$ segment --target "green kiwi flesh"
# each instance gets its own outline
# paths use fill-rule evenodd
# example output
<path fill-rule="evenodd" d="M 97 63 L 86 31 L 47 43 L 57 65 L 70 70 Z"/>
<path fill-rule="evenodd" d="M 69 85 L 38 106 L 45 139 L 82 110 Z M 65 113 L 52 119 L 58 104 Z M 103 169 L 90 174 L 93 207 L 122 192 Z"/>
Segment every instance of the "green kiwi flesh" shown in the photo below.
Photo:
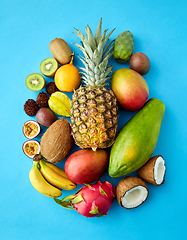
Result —
<path fill-rule="evenodd" d="M 44 60 L 43 60 L 40 65 L 40 70 L 43 75 L 50 77 L 54 76 L 55 73 L 58 68 L 58 62 L 53 58 L 48 58 Z"/>
<path fill-rule="evenodd" d="M 37 73 L 32 73 L 34 74 L 29 74 L 31 75 L 27 76 L 26 81 L 26 85 L 28 88 L 29 89 L 33 91 L 39 91 L 43 88 L 45 84 L 45 80 L 43 76 Z"/>

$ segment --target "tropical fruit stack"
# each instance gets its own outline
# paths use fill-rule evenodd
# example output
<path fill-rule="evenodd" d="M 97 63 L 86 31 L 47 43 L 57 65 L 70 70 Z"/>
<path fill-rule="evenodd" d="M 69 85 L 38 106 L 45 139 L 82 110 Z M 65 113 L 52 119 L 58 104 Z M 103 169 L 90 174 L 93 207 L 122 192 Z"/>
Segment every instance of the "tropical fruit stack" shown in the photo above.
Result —
<path fill-rule="evenodd" d="M 74 55 L 64 39 L 56 38 L 50 42 L 49 47 L 54 58 L 49 58 L 42 62 L 42 74 L 54 77 L 54 81 L 50 83 L 50 96 L 46 96 L 49 92 L 40 94 L 41 99 L 55 116 L 48 122 L 47 129 L 41 138 L 39 152 L 33 157 L 33 166 L 30 172 L 30 180 L 35 189 L 47 196 L 54 198 L 55 202 L 68 209 L 74 209 L 83 216 L 92 217 L 106 215 L 116 195 L 120 206 L 130 209 L 137 207 L 147 200 L 149 192 L 146 182 L 158 186 L 163 184 L 166 170 L 164 158 L 160 155 L 152 157 L 158 140 L 165 109 L 164 103 L 157 98 L 149 98 L 149 87 L 142 75 L 147 74 L 150 69 L 150 60 L 144 53 L 134 53 L 134 37 L 130 31 L 121 32 L 114 40 L 109 40 L 114 29 L 107 34 L 107 30 L 102 31 L 102 20 L 101 18 L 94 35 L 88 24 L 85 30 L 85 35 L 75 27 L 75 35 L 79 37 L 81 44 L 74 43 L 83 54 L 78 56 L 85 67 L 80 67 L 81 73 L 73 64 Z M 137 111 L 132 118 L 126 122 L 117 135 L 118 109 L 118 104 L 127 111 Z M 109 182 L 100 183 L 100 179 L 108 169 L 109 176 L 114 178 L 123 177 L 116 188 Z M 75 194 L 67 196 L 62 199 L 57 199 L 62 193 L 62 189 L 69 190 L 75 189 L 78 184 L 84 185 Z M 112 73 L 113 67 L 107 63 L 112 56 L 119 64 L 119 68 Z M 44 121 L 45 117 L 40 113 L 36 120 L 40 126 Z M 55 165 L 67 157 L 63 170 Z M 70 154 L 74 142 L 81 149 Z M 37 104 L 32 101 L 35 110 L 33 116 L 39 112 Z M 73 92 L 71 100 L 62 92 Z M 71 117 L 67 120 L 63 118 L 56 120 L 56 115 Z M 41 81 L 41 77 L 36 81 L 31 78 L 30 84 Z M 107 81 L 111 77 L 111 90 L 107 85 Z M 138 176 L 125 176 L 136 171 Z M 129 62 L 129 68 L 123 66 Z M 82 84 L 80 84 L 82 74 Z M 47 111 L 42 110 L 42 114 Z M 39 132 L 33 136 L 38 136 Z"/>

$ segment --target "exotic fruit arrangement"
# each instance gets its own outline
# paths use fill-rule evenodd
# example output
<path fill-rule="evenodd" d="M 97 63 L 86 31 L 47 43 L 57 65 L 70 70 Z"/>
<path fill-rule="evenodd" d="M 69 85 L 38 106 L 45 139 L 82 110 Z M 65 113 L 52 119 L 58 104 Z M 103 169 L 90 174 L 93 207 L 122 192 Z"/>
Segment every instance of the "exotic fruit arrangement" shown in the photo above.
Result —
<path fill-rule="evenodd" d="M 134 53 L 134 35 L 129 31 L 123 31 L 115 39 L 109 40 L 113 33 L 114 29 L 107 34 L 107 30 L 102 31 L 102 20 L 101 18 L 94 35 L 88 24 L 85 30 L 85 35 L 77 29 L 74 34 L 80 38 L 80 44 L 74 43 L 83 54 L 78 56 L 84 67 L 76 67 L 73 62 L 76 55 L 64 39 L 56 38 L 49 43 L 49 50 L 52 55 L 41 62 L 40 67 L 41 73 L 34 73 L 27 75 L 25 83 L 27 88 L 37 94 L 34 99 L 30 98 L 24 103 L 23 108 L 26 115 L 35 119 L 29 119 L 23 123 L 23 134 L 27 138 L 22 147 L 23 151 L 28 158 L 33 159 L 31 168 L 29 172 L 29 179 L 33 187 L 40 193 L 48 197 L 53 198 L 56 203 L 67 209 L 73 209 L 87 218 L 105 216 L 115 200 L 119 203 L 120 209 L 130 209 L 138 207 L 148 200 L 149 193 L 149 183 L 158 186 L 164 184 L 166 171 L 165 161 L 162 155 L 153 156 L 158 141 L 165 110 L 165 104 L 157 98 L 149 98 L 149 89 L 148 84 L 142 75 L 148 74 L 151 67 L 150 60 L 146 54 L 139 52 Z M 117 135 L 117 122 L 123 116 L 118 116 L 118 106 L 125 111 L 137 112 L 122 126 Z M 106 181 L 102 182 L 101 179 L 108 170 L 109 177 L 114 178 L 122 177 L 116 186 Z M 79 185 L 83 185 L 76 193 L 65 196 L 61 199 L 58 198 L 67 191 L 76 189 Z M 108 64 L 112 56 L 118 66 L 116 70 L 112 72 L 113 66 Z M 75 143 L 80 148 L 72 153 L 72 148 Z M 64 169 L 56 165 L 64 160 Z M 128 62 L 129 62 L 129 69 L 123 65 Z M 138 176 L 129 175 L 136 172 Z"/>

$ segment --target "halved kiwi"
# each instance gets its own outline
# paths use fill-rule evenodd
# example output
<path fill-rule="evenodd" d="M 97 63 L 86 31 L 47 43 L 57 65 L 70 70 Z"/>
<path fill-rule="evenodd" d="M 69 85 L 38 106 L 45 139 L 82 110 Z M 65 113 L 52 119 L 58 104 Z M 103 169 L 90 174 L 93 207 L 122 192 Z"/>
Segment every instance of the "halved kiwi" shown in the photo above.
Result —
<path fill-rule="evenodd" d="M 26 81 L 26 85 L 28 88 L 29 89 L 33 91 L 39 91 L 43 88 L 45 84 L 45 80 L 43 76 L 37 73 L 32 73 L 34 74 L 29 74 L 31 75 L 27 76 Z"/>
<path fill-rule="evenodd" d="M 42 74 L 49 77 L 53 77 L 55 74 L 55 73 L 59 66 L 58 67 L 58 62 L 53 58 L 48 58 L 44 60 L 43 60 L 40 65 L 40 70 Z"/>

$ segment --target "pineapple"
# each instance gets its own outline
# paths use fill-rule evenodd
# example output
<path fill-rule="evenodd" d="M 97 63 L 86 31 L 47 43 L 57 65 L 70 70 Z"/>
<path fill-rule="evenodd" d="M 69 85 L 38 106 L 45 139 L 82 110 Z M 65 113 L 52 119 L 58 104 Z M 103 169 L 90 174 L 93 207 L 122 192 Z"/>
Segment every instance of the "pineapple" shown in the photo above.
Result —
<path fill-rule="evenodd" d="M 113 41 L 111 41 L 106 45 L 107 42 L 114 29 L 105 36 L 107 29 L 101 34 L 102 19 L 101 18 L 94 37 L 92 32 L 89 26 L 87 26 L 86 31 L 87 39 L 77 28 L 75 34 L 81 39 L 82 45 L 74 44 L 83 52 L 84 56 L 78 56 L 86 68 L 79 68 L 84 71 L 82 76 L 83 82 L 86 86 L 80 88 L 75 91 L 72 97 L 71 116 L 71 120 L 72 134 L 76 144 L 81 148 L 90 148 L 94 151 L 98 148 L 106 148 L 112 145 L 116 136 L 118 112 L 117 100 L 112 90 L 108 90 L 104 87 L 108 78 L 108 74 L 112 71 L 113 66 L 107 66 L 108 60 L 112 54 L 111 50 L 114 49 L 112 45 Z"/>

